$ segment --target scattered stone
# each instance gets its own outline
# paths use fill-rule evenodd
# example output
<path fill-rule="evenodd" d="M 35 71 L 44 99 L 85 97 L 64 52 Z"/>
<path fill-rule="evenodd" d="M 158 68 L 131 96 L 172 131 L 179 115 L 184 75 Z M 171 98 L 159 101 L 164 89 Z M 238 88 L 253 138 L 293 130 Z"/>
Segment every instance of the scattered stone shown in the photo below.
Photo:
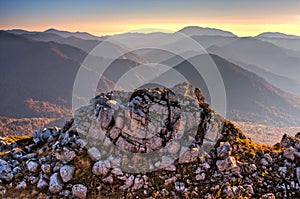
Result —
<path fill-rule="evenodd" d="M 226 143 L 222 143 L 221 142 L 220 147 L 217 148 L 217 156 L 222 159 L 227 157 L 230 156 L 231 152 L 231 150 L 229 142 L 224 142 Z"/>
<path fill-rule="evenodd" d="M 170 178 L 165 180 L 164 184 L 167 185 L 165 186 L 172 184 L 170 183 L 174 183 L 177 179 L 177 178 L 178 177 L 174 176 Z"/>
<path fill-rule="evenodd" d="M 136 190 L 138 190 L 142 188 L 144 184 L 144 180 L 141 178 L 137 178 L 139 177 L 135 178 L 134 183 L 133 189 Z"/>
<path fill-rule="evenodd" d="M 71 193 L 71 191 L 69 190 L 63 190 L 58 194 L 61 196 L 65 197 L 69 197 Z"/>
<path fill-rule="evenodd" d="M 62 161 L 64 165 L 65 164 L 66 164 L 73 160 L 76 156 L 75 152 L 74 151 L 69 149 L 65 147 L 64 147 L 62 152 L 60 153 L 56 153 L 56 157 L 57 159 Z"/>
<path fill-rule="evenodd" d="M 269 162 L 264 158 L 263 158 L 260 160 L 260 164 L 264 166 L 268 166 L 269 164 Z"/>
<path fill-rule="evenodd" d="M 111 172 L 113 174 L 117 176 L 119 176 L 123 175 L 123 173 L 121 169 L 117 168 L 113 168 Z"/>
<path fill-rule="evenodd" d="M 4 160 L 0 159 L 0 179 L 4 180 L 8 182 L 10 182 L 13 178 L 13 174 L 11 168 L 8 163 Z"/>
<path fill-rule="evenodd" d="M 293 147 L 289 147 L 288 149 L 284 151 L 283 156 L 288 159 L 292 161 L 295 159 L 294 154 L 295 151 Z"/>
<path fill-rule="evenodd" d="M 252 185 L 247 185 L 245 186 L 247 191 L 251 194 L 254 195 L 255 193 L 253 189 Z"/>
<path fill-rule="evenodd" d="M 296 170 L 296 175 L 299 186 L 300 184 L 300 167 L 297 167 Z"/>
<path fill-rule="evenodd" d="M 262 199 L 275 199 L 275 195 L 272 193 L 269 193 L 262 195 Z"/>
<path fill-rule="evenodd" d="M 109 171 L 111 166 L 109 162 L 110 161 L 105 160 L 107 161 L 103 161 L 99 160 L 99 161 L 95 163 L 92 169 L 93 174 L 98 175 L 96 176 L 101 175 L 105 176 Z"/>
<path fill-rule="evenodd" d="M 77 184 L 73 186 L 72 189 L 72 193 L 73 197 L 76 197 L 82 199 L 86 198 L 87 194 L 87 187 L 82 184 Z"/>
<path fill-rule="evenodd" d="M 19 182 L 16 187 L 16 189 L 26 189 L 27 185 L 25 181 L 23 180 L 24 181 Z"/>
<path fill-rule="evenodd" d="M 205 173 L 201 173 L 201 174 L 196 175 L 196 177 L 195 177 L 197 181 L 201 181 L 205 180 Z"/>
<path fill-rule="evenodd" d="M 41 167 L 42 171 L 46 174 L 50 174 L 51 172 L 51 165 L 49 164 L 43 164 Z"/>
<path fill-rule="evenodd" d="M 236 162 L 235 158 L 230 156 L 223 160 L 217 160 L 216 164 L 217 166 L 219 171 L 221 172 L 229 170 L 236 166 Z"/>
<path fill-rule="evenodd" d="M 106 183 L 112 184 L 113 182 L 113 178 L 110 174 L 108 177 L 102 179 L 103 182 Z"/>
<path fill-rule="evenodd" d="M 58 173 L 54 173 L 52 176 L 51 174 L 49 186 L 49 190 L 52 194 L 56 194 L 58 193 L 63 189 L 63 185 L 64 185 L 61 180 Z"/>
<path fill-rule="evenodd" d="M 234 195 L 233 192 L 232 188 L 229 186 L 225 186 L 223 189 L 222 193 L 228 197 L 230 198 L 231 197 Z"/>
<path fill-rule="evenodd" d="M 63 182 L 69 182 L 72 178 L 75 170 L 74 166 L 66 165 L 60 168 L 60 175 Z"/>
<path fill-rule="evenodd" d="M 27 164 L 27 167 L 28 171 L 33 172 L 31 173 L 35 173 L 37 171 L 39 164 L 37 162 L 33 161 L 29 161 Z"/>
<path fill-rule="evenodd" d="M 45 179 L 44 179 L 41 175 L 37 184 L 37 188 L 40 189 L 42 189 L 48 187 L 48 184 Z"/>

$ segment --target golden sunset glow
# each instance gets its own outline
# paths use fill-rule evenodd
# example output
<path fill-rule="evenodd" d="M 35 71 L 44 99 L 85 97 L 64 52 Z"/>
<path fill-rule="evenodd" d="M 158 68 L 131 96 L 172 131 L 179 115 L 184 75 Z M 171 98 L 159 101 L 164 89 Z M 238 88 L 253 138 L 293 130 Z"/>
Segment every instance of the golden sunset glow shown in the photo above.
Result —
<path fill-rule="evenodd" d="M 31 31 L 42 31 L 51 28 L 75 32 L 77 31 L 86 32 L 100 36 L 128 32 L 145 30 L 149 32 L 157 31 L 170 32 L 177 31 L 187 26 L 196 26 L 214 28 L 230 31 L 239 36 L 254 36 L 264 32 L 279 32 L 296 35 L 300 35 L 300 1 L 293 0 L 279 1 L 278 0 L 253 2 L 249 1 L 194 1 L 190 0 L 184 1 L 175 0 L 155 1 L 137 1 L 137 0 L 117 2 L 112 1 L 108 2 L 104 1 L 79 2 L 75 1 L 51 2 L 46 1 L 42 3 L 32 0 L 25 2 L 21 1 L 17 4 L 10 1 L 1 1 L 0 6 L 0 25 L 1 29 L 25 29 Z"/>

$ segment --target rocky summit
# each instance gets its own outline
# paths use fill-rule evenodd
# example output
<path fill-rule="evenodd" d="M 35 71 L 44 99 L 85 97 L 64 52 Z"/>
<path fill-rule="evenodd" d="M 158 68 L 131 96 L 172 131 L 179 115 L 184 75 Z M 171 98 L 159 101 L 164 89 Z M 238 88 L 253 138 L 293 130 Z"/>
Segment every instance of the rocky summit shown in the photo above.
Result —
<path fill-rule="evenodd" d="M 45 128 L 34 133 L 32 137 L 20 136 L 0 138 L 0 197 L 5 198 L 261 198 L 265 199 L 282 198 L 298 198 L 300 194 L 300 137 L 299 133 L 294 137 L 285 134 L 280 143 L 270 146 L 255 143 L 232 124 L 212 110 L 205 102 L 199 89 L 193 89 L 189 84 L 180 84 L 171 89 L 164 88 L 140 89 L 133 91 L 115 91 L 100 94 L 91 100 L 89 105 L 79 108 L 75 113 L 73 118 L 62 127 Z"/>

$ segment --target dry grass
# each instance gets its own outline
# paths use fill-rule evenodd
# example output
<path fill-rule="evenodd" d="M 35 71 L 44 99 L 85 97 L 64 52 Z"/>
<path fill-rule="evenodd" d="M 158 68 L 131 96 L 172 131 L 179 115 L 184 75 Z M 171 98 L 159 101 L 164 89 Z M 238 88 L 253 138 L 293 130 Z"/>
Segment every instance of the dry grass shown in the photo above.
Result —
<path fill-rule="evenodd" d="M 27 140 L 32 138 L 32 136 L 23 135 L 21 136 L 9 136 L 1 138 L 0 136 L 0 140 L 4 142 L 4 143 L 8 145 L 9 144 L 13 144 L 11 143 Z"/>

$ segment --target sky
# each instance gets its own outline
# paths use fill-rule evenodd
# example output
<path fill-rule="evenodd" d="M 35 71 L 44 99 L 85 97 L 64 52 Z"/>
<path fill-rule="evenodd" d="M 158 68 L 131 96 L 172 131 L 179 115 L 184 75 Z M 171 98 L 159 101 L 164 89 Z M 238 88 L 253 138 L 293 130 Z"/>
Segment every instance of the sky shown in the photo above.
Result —
<path fill-rule="evenodd" d="M 119 1 L 113 0 L 106 1 L 100 0 L 89 0 L 85 1 L 73 0 L 54 0 L 50 1 L 36 0 L 0 0 L 0 29 L 24 29 L 32 31 L 42 31 L 50 28 L 54 28 L 62 30 L 88 32 L 98 36 L 126 32 L 142 32 L 148 30 L 162 29 L 167 32 L 177 31 L 186 26 L 197 26 L 215 28 L 230 31 L 240 36 L 254 36 L 263 32 L 282 32 L 288 34 L 300 35 L 300 0 L 228 0 L 120 0 Z"/>

